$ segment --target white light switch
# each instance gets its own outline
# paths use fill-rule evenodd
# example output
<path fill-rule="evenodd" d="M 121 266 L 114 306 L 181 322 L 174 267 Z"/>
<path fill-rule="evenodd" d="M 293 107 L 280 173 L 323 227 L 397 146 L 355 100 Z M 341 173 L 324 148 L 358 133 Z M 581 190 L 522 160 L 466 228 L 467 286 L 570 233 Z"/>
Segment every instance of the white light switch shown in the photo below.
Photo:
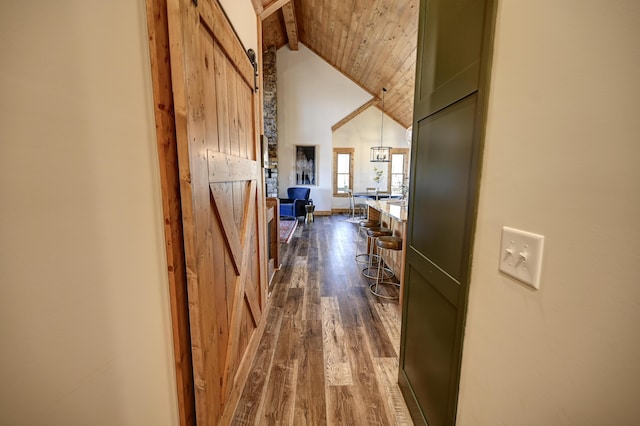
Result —
<path fill-rule="evenodd" d="M 539 289 L 541 270 L 544 241 L 544 236 L 508 227 L 503 227 L 501 248 L 499 270 L 533 288 Z"/>

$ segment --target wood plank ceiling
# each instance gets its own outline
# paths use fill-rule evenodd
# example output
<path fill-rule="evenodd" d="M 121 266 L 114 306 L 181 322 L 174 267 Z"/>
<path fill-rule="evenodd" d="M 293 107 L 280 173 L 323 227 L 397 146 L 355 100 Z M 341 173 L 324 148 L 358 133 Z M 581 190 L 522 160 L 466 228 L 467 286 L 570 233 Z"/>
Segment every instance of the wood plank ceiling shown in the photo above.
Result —
<path fill-rule="evenodd" d="M 377 106 L 384 86 L 388 90 L 385 96 L 385 112 L 406 128 L 412 124 L 418 20 L 418 0 L 252 0 L 257 13 L 261 17 L 263 26 L 263 48 L 288 46 L 291 50 L 297 50 L 299 41 L 376 98 Z"/>

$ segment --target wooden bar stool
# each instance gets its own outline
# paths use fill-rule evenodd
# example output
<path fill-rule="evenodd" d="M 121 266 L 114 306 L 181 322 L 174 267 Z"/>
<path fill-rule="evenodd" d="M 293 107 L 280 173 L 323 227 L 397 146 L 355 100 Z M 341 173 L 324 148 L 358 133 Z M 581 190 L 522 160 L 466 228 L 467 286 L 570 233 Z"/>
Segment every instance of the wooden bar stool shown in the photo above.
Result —
<path fill-rule="evenodd" d="M 359 222 L 358 233 L 356 237 L 355 246 L 355 259 L 358 264 L 370 264 L 371 260 L 369 256 L 368 250 L 365 249 L 363 252 L 358 252 L 360 245 L 360 240 L 361 234 L 364 238 L 362 239 L 367 242 L 367 230 L 371 228 L 379 226 L 379 222 L 374 220 L 363 220 Z"/>
<path fill-rule="evenodd" d="M 377 226 L 368 229 L 367 232 L 369 251 L 369 263 L 362 271 L 362 275 L 369 279 L 377 280 L 380 273 L 379 269 L 382 262 L 383 268 L 382 276 L 388 278 L 392 277 L 393 273 L 390 269 L 386 268 L 386 274 L 385 271 L 384 264 L 379 254 L 377 254 L 375 249 L 377 240 L 382 237 L 391 236 L 394 232 L 389 228 Z M 373 271 L 374 267 L 374 258 L 378 266 L 375 269 L 375 275 Z"/>
<path fill-rule="evenodd" d="M 376 243 L 379 253 L 379 261 L 377 267 L 377 275 L 374 282 L 369 287 L 372 294 L 385 299 L 398 299 L 398 296 L 391 296 L 380 293 L 379 285 L 391 285 L 399 288 L 400 284 L 390 280 L 394 277 L 393 271 L 389 268 L 385 267 L 384 263 L 383 254 L 390 250 L 398 251 L 402 250 L 402 245 L 403 241 L 402 238 L 393 236 L 381 236 L 376 239 Z M 390 275 L 385 276 L 389 270 Z"/>

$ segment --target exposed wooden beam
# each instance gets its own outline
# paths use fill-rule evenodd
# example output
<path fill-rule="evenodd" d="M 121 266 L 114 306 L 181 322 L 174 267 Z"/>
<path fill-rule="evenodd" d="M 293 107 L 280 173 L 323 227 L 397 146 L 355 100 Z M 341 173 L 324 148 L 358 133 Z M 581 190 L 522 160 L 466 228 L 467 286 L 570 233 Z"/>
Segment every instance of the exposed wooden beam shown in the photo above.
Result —
<path fill-rule="evenodd" d="M 297 24 L 294 6 L 294 1 L 290 1 L 282 7 L 282 10 L 288 39 L 289 47 L 292 51 L 298 51 L 298 33 Z"/>
<path fill-rule="evenodd" d="M 262 4 L 261 0 L 252 0 L 252 3 L 256 13 L 256 15 L 260 15 L 263 12 L 264 8 Z"/>
<path fill-rule="evenodd" d="M 260 14 L 260 18 L 264 21 L 267 17 L 276 12 L 286 4 L 292 1 L 290 0 L 276 0 L 268 5 Z"/>
<path fill-rule="evenodd" d="M 334 132 L 347 123 L 371 106 L 377 106 L 380 102 L 380 98 L 375 97 L 370 100 L 358 108 L 342 119 L 337 123 L 332 126 L 331 130 Z"/>

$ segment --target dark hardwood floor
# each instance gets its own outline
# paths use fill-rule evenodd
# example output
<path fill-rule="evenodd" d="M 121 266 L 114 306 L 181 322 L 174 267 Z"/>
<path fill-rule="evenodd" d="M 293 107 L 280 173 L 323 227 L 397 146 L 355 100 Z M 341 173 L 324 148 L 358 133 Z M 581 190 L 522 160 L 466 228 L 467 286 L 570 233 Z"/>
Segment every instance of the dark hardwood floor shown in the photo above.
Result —
<path fill-rule="evenodd" d="M 233 425 L 409 425 L 413 424 L 397 385 L 398 359 L 401 315 L 397 301 L 382 300 L 369 293 L 366 279 L 361 276 L 354 260 L 354 244 L 356 225 L 345 220 L 345 216 L 315 217 L 315 222 L 310 224 L 300 222 L 290 243 L 281 246 L 282 266 L 275 276 L 266 328 L 233 421 Z"/>

